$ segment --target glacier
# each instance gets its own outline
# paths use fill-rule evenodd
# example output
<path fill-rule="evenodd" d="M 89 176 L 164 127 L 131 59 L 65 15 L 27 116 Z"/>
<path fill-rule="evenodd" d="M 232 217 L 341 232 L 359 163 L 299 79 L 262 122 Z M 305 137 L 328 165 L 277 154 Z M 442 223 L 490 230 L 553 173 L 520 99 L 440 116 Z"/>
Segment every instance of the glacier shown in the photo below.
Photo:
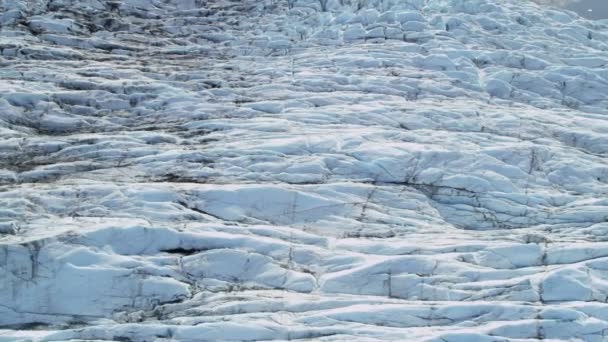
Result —
<path fill-rule="evenodd" d="M 0 19 L 0 341 L 426 341 L 430 342 L 567 341 L 608 341 L 608 20 L 589 21 L 572 12 L 519 0 L 1 0 Z"/>

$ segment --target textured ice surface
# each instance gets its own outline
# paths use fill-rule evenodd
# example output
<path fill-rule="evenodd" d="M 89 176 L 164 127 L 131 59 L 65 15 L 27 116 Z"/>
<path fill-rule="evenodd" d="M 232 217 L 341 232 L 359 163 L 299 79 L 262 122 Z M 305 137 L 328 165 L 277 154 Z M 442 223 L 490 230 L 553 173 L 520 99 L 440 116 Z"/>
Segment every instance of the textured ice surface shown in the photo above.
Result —
<path fill-rule="evenodd" d="M 0 341 L 170 341 L 260 340 L 425 341 L 607 341 L 608 327 L 608 25 L 522 0 L 285 0 L 123 0 L 3 0 L 0 19 Z"/>

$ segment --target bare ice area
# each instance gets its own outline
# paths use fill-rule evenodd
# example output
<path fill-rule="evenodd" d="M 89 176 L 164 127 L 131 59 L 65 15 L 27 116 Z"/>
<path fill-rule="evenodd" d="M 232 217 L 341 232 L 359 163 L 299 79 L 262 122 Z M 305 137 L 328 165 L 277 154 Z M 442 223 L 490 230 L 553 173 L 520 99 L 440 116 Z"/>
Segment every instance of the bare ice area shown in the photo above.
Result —
<path fill-rule="evenodd" d="M 582 16 L 592 19 L 608 19 L 608 1 L 604 0 L 533 0 L 541 4 L 550 5 L 561 7 L 571 10 L 575 11 Z"/>
<path fill-rule="evenodd" d="M 0 341 L 408 341 L 453 342 L 608 341 L 608 22 L 587 20 L 574 12 L 520 0 L 0 0 Z"/>

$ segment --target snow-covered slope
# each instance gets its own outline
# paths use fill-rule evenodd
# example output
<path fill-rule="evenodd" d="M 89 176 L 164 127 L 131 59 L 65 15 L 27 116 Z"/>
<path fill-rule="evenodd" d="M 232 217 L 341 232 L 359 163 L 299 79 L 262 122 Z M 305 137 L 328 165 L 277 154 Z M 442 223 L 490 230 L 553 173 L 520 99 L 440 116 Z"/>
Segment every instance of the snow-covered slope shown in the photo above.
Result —
<path fill-rule="evenodd" d="M 0 20 L 0 341 L 32 340 L 195 341 L 237 340 L 446 341 L 607 341 L 608 324 L 608 22 L 590 21 L 524 0 L 85 0 L 2 0 Z"/>

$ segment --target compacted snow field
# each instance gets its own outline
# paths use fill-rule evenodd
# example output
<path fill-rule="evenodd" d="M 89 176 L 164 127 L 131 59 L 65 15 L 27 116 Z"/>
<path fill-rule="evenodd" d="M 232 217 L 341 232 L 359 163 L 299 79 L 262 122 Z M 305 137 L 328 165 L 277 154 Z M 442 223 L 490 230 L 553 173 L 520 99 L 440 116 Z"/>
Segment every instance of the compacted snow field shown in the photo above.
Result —
<path fill-rule="evenodd" d="M 0 341 L 246 341 L 259 340 L 487 342 L 494 341 L 608 341 L 608 21 L 591 21 L 526 0 L 2 0 L 0 20 Z"/>

